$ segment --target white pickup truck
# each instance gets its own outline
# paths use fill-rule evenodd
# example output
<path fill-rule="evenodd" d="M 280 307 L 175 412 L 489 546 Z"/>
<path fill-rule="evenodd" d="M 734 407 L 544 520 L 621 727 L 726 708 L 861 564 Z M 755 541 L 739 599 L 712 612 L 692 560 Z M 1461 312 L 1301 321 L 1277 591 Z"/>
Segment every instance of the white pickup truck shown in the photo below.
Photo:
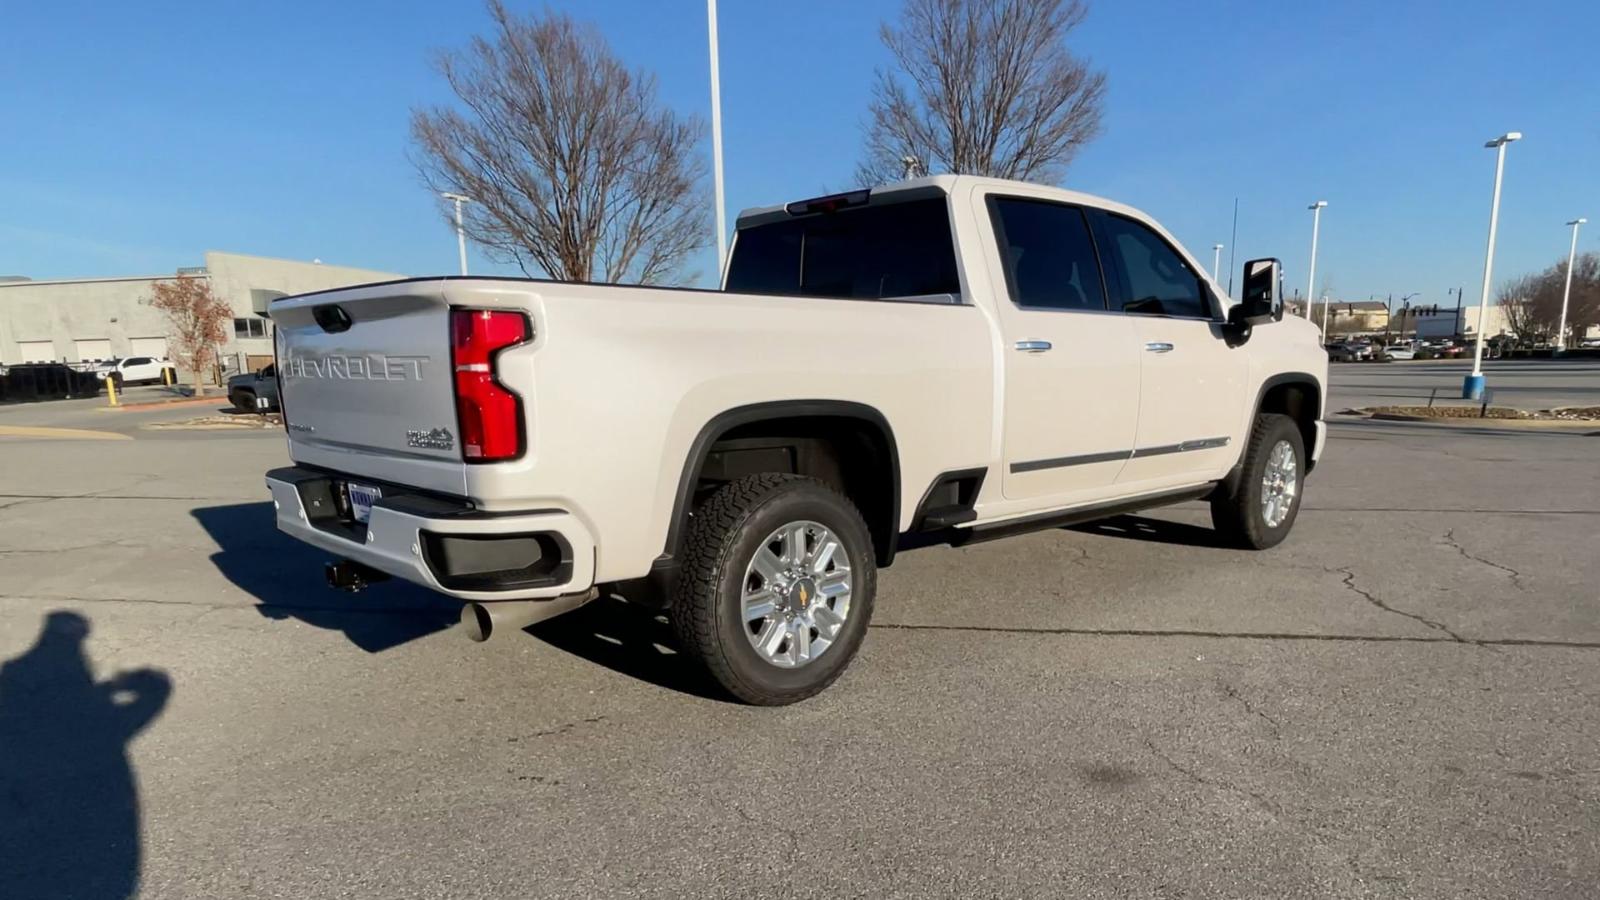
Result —
<path fill-rule="evenodd" d="M 793 703 L 827 687 L 857 652 L 872 613 L 877 572 L 906 547 L 961 543 L 1195 499 L 1209 499 L 1216 528 L 1239 547 L 1266 549 L 1286 537 L 1323 444 L 1327 359 L 1313 325 L 1282 314 L 1277 260 L 1247 262 L 1241 302 L 1231 303 L 1189 253 L 1148 216 L 1123 205 L 1065 190 L 977 177 L 941 176 L 743 212 L 721 291 L 491 278 L 412 278 L 273 301 L 281 397 L 293 466 L 267 473 L 280 529 L 333 554 L 329 583 L 350 589 L 391 574 L 466 601 L 462 622 L 475 639 L 572 609 L 606 590 L 667 609 L 683 644 L 733 695 L 755 704 Z"/>

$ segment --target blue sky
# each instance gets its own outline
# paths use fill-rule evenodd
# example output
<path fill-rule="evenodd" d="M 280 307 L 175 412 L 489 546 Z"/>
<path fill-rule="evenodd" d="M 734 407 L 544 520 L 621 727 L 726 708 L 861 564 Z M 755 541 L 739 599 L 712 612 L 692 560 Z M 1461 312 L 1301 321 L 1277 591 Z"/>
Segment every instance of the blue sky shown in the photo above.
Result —
<path fill-rule="evenodd" d="M 1280 256 L 1291 287 L 1304 287 L 1312 200 L 1326 199 L 1318 275 L 1344 300 L 1420 292 L 1419 302 L 1449 303 L 1445 289 L 1464 284 L 1473 303 L 1480 279 L 1494 158 L 1481 142 L 1509 129 L 1526 134 L 1509 152 L 1496 272 L 1505 278 L 1561 258 L 1569 235 L 1562 223 L 1583 214 L 1600 223 L 1600 65 L 1594 58 L 1600 4 L 1587 0 L 1510 5 L 1488 2 L 1173 2 L 1097 0 L 1073 45 L 1110 77 L 1105 130 L 1068 173 L 1067 186 L 1128 202 L 1156 216 L 1207 264 L 1213 242 L 1228 243 L 1233 199 L 1241 198 L 1237 264 L 1254 255 Z M 459 46 L 488 21 L 479 3 L 388 0 L 125 3 L 6 0 L 0 19 L 0 273 L 46 278 L 172 271 L 218 249 L 424 274 L 454 271 L 454 238 L 407 161 L 409 109 L 450 99 L 428 64 L 432 50 Z M 729 211 L 846 187 L 857 159 L 872 71 L 887 61 L 875 29 L 898 9 L 898 0 L 721 0 L 724 125 Z M 598 25 L 624 59 L 658 73 L 663 100 L 681 111 L 705 114 L 708 103 L 703 3 L 698 0 L 564 0 L 550 4 Z M 1591 225 L 1581 246 L 1600 250 L 1600 225 Z M 508 271 L 473 254 L 473 272 Z"/>

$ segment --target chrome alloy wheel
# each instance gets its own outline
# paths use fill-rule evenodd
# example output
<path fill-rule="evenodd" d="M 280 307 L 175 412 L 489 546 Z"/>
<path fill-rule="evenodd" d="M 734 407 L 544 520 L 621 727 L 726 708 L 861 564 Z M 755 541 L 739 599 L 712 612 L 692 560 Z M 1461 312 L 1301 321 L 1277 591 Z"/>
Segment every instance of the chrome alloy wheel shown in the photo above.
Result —
<path fill-rule="evenodd" d="M 1298 461 L 1292 445 L 1287 440 L 1280 440 L 1273 447 L 1268 457 L 1262 479 L 1261 512 L 1263 523 L 1270 528 L 1276 528 L 1286 520 L 1293 506 L 1298 488 Z"/>
<path fill-rule="evenodd" d="M 767 663 L 783 668 L 798 668 L 819 658 L 837 639 L 849 615 L 853 583 L 850 557 L 838 537 L 816 521 L 799 521 L 786 524 L 771 533 L 758 548 L 744 575 L 740 618 L 750 643 Z"/>

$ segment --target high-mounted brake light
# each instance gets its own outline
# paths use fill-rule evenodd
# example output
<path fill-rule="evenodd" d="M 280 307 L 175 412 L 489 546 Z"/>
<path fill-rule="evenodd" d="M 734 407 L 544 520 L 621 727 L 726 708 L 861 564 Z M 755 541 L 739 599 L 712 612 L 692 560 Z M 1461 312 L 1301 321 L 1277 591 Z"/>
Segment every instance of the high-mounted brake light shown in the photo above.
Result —
<path fill-rule="evenodd" d="M 785 207 L 785 211 L 794 217 L 816 213 L 831 213 L 840 209 L 868 204 L 871 191 L 863 189 L 845 193 L 837 194 L 789 203 Z"/>
<path fill-rule="evenodd" d="M 460 309 L 452 309 L 451 314 L 452 360 L 457 413 L 463 457 L 468 462 L 494 462 L 519 458 L 524 450 L 521 399 L 496 380 L 495 359 L 500 351 L 526 341 L 532 336 L 528 318 L 520 312 Z"/>

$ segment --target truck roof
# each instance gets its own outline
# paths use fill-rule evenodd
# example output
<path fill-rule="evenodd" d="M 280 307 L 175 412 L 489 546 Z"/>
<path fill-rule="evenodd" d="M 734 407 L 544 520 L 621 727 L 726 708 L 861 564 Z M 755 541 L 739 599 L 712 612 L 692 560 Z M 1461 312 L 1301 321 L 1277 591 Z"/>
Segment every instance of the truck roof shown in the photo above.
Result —
<path fill-rule="evenodd" d="M 897 193 L 926 194 L 932 190 L 949 195 L 962 186 L 979 185 L 997 188 L 1025 188 L 1031 190 L 1047 190 L 1055 194 L 1063 201 L 1134 214 L 1145 219 L 1150 218 L 1141 211 L 1102 197 L 1052 186 L 1006 179 L 969 175 L 942 174 L 916 178 L 830 196 L 842 196 L 866 189 L 874 199 Z M 785 204 L 746 208 L 739 213 L 736 219 L 736 228 L 744 228 L 788 217 L 790 207 L 822 198 L 810 198 Z"/>

